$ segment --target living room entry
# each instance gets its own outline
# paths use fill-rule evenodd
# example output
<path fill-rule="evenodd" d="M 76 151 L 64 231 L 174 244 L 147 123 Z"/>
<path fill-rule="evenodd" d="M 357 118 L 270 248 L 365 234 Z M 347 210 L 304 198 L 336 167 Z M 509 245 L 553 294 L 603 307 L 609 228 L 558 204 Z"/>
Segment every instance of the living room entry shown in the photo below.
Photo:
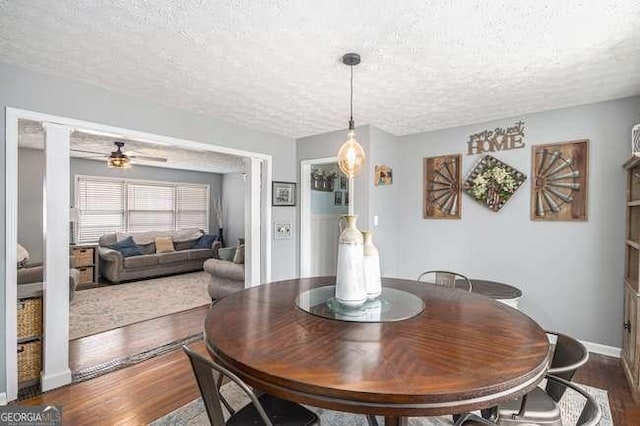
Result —
<path fill-rule="evenodd" d="M 210 148 L 186 149 L 162 140 L 104 133 L 74 127 L 69 133 L 69 223 L 63 226 L 69 239 L 56 247 L 69 253 L 67 275 L 68 289 L 68 363 L 73 380 L 84 380 L 128 362 L 134 357 L 154 356 L 168 344 L 179 344 L 195 337 L 173 333 L 142 344 L 128 345 L 133 335 L 151 324 L 155 326 L 173 315 L 202 312 L 212 301 L 209 287 L 212 282 L 233 283 L 241 288 L 252 283 L 246 278 L 245 251 L 245 227 L 251 220 L 250 208 L 260 209 L 269 197 L 249 190 L 257 174 L 258 187 L 269 188 L 259 182 L 270 178 L 270 159 L 216 152 Z M 19 300 L 17 345 L 30 357 L 18 356 L 16 380 L 20 389 L 39 388 L 42 370 L 42 391 L 47 389 L 46 377 L 47 353 L 44 324 L 47 313 L 47 294 L 57 291 L 47 281 L 47 188 L 47 131 L 41 120 L 19 119 L 17 139 L 17 233 L 17 296 Z M 253 244 L 258 246 L 259 257 L 250 264 L 258 270 L 270 270 L 260 266 L 269 256 L 260 240 L 262 225 L 254 224 L 259 234 L 253 233 Z M 25 336 L 20 330 L 24 321 L 30 322 L 31 330 Z M 26 301 L 31 311 L 26 318 L 21 310 Z M 102 354 L 97 353 L 104 346 L 111 346 Z M 123 350 L 113 350 L 114 343 Z"/>

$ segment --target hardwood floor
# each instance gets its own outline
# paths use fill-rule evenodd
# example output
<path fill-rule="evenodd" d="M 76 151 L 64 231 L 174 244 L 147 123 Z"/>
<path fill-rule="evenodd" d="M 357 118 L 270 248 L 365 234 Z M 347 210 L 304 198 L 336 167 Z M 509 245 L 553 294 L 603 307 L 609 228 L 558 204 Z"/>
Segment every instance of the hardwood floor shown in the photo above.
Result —
<path fill-rule="evenodd" d="M 26 405 L 53 404 L 63 406 L 63 424 L 76 425 L 144 425 L 166 414 L 198 397 L 198 391 L 187 358 L 179 349 L 140 363 L 81 383 L 66 386 L 19 403 Z M 576 375 L 575 381 L 608 390 L 614 426 L 640 426 L 640 405 L 633 402 L 619 360 L 601 355 L 591 354 L 590 360 Z M 124 333 L 126 337 L 104 336 L 106 349 L 111 355 L 119 352 L 106 342 L 124 342 L 122 353 L 135 352 L 134 348 L 146 347 L 153 344 L 154 336 L 163 341 L 183 332 L 188 334 L 178 335 L 176 339 L 201 331 L 206 308 L 200 308 L 142 323 Z M 84 350 L 93 357 L 94 362 L 102 358 L 98 357 L 99 339 L 84 342 Z M 200 342 L 190 345 L 198 352 L 206 354 L 204 344 Z M 146 332 L 145 342 L 138 342 Z"/>
<path fill-rule="evenodd" d="M 137 354 L 192 335 L 202 332 L 204 319 L 209 306 L 203 306 L 197 308 L 161 317 L 70 341 L 70 369 L 75 372 L 107 362 Z"/>

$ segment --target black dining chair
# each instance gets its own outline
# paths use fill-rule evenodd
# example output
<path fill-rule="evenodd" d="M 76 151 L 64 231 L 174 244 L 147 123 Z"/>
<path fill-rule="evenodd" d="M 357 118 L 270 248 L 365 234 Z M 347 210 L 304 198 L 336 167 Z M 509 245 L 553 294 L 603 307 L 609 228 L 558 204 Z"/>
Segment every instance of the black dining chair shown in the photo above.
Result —
<path fill-rule="evenodd" d="M 301 405 L 266 394 L 258 396 L 238 377 L 230 371 L 216 363 L 196 353 L 186 346 L 182 346 L 184 351 L 188 355 L 210 422 L 212 426 L 242 426 L 247 425 L 286 426 L 308 426 L 320 424 L 318 416 Z M 251 402 L 236 412 L 220 393 L 220 389 L 223 378 L 227 378 L 238 386 L 249 398 Z M 227 421 L 224 420 L 223 404 L 230 415 Z"/>
<path fill-rule="evenodd" d="M 553 375 L 548 374 L 544 377 L 547 379 L 547 386 L 551 385 L 555 389 L 563 394 L 569 389 L 583 397 L 586 401 L 584 406 L 577 421 L 576 426 L 596 426 L 599 422 L 602 415 L 602 411 L 596 400 L 584 390 L 575 384 L 569 381 Z M 521 425 L 532 425 L 541 424 L 553 426 L 562 426 L 561 413 L 556 404 L 554 411 L 558 409 L 558 417 L 550 417 L 545 419 L 539 418 L 535 420 L 524 420 L 520 418 L 499 417 L 495 420 L 485 419 L 474 414 L 467 414 L 458 420 L 455 426 L 465 426 L 498 425 L 502 426 Z"/>
<path fill-rule="evenodd" d="M 452 288 L 456 288 L 456 281 L 463 281 L 468 291 L 472 291 L 472 284 L 470 280 L 465 276 L 461 274 L 456 272 L 436 270 L 428 271 L 422 273 L 417 279 L 418 282 L 426 282 Z"/>
<path fill-rule="evenodd" d="M 567 388 L 563 383 L 556 380 L 548 380 L 544 388 L 538 386 L 522 397 L 500 405 L 490 410 L 483 411 L 483 418 L 494 419 L 498 425 L 529 425 L 534 424 L 561 425 L 559 402 Z M 553 347 L 552 359 L 547 374 L 568 382 L 572 380 L 577 370 L 588 361 L 588 350 L 581 342 L 567 335 L 551 331 L 546 331 L 548 336 L 555 337 L 556 341 Z"/>

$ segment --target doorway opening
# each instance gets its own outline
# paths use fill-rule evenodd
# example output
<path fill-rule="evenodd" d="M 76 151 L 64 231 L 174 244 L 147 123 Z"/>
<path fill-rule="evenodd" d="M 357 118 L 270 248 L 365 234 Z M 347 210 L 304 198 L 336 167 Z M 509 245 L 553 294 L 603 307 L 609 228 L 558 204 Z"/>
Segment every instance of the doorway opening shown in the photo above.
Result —
<path fill-rule="evenodd" d="M 345 175 L 340 171 L 335 157 L 301 161 L 301 245 L 300 268 L 302 277 L 336 275 L 338 237 L 340 232 L 340 217 L 347 214 L 350 202 L 348 181 Z"/>
<path fill-rule="evenodd" d="M 73 269 L 76 281 L 85 279 L 79 290 L 125 286 L 112 283 L 114 276 L 100 273 L 100 234 L 129 234 L 153 232 L 160 222 L 165 232 L 179 234 L 186 229 L 201 229 L 203 235 L 220 234 L 226 247 L 245 243 L 244 286 L 248 287 L 270 281 L 270 206 L 271 156 L 131 130 L 11 108 L 7 108 L 6 209 L 7 222 L 6 265 L 16 265 L 18 241 L 27 241 L 44 265 L 41 280 L 44 327 L 41 334 L 42 390 L 48 390 L 69 383 L 71 379 L 70 358 L 70 299 L 75 297 L 78 281 L 72 291 L 70 284 Z M 14 400 L 18 394 L 17 324 L 18 270 L 6 268 L 6 313 L 7 400 Z M 40 219 L 34 218 L 36 225 L 29 225 L 22 211 L 20 194 L 29 192 L 25 185 L 27 157 L 40 157 L 44 167 L 35 167 L 29 177 L 40 190 Z M 128 169 L 115 170 L 117 175 L 107 175 L 106 158 L 114 151 L 112 142 L 125 140 L 125 151 L 137 163 Z M 187 257 L 186 261 L 174 263 L 181 268 L 198 260 L 177 246 L 194 243 L 185 233 L 183 240 L 172 238 L 174 253 L 168 253 L 166 257 Z M 125 344 L 131 339 L 121 329 L 108 327 L 112 345 Z M 108 186 L 117 192 L 101 197 L 96 196 L 95 191 Z M 195 174 L 210 174 L 210 182 L 193 182 Z M 187 161 L 189 152 L 200 161 L 200 167 Z M 42 142 L 39 147 L 29 146 L 29 137 Z M 69 264 L 69 256 L 80 258 L 80 263 Z M 219 160 L 217 172 L 210 167 Z M 77 347 L 90 347 L 88 340 Z M 85 190 L 93 186 L 93 197 Z M 80 338 L 96 338 L 94 333 Z"/>

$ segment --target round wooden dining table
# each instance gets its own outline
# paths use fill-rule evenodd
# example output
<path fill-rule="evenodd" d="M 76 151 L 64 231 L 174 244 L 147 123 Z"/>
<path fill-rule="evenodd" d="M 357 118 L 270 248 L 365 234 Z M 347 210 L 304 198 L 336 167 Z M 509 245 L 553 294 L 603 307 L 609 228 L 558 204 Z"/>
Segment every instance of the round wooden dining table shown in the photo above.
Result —
<path fill-rule="evenodd" d="M 213 305 L 207 315 L 204 330 L 207 349 L 215 360 L 235 373 L 251 386 L 272 395 L 297 402 L 334 410 L 384 416 L 386 425 L 404 424 L 406 417 L 454 414 L 493 406 L 527 393 L 541 381 L 548 367 L 549 345 L 545 332 L 536 322 L 517 310 L 484 296 L 461 290 L 412 281 L 384 278 L 382 286 L 414 294 L 423 300 L 424 310 L 409 318 L 392 322 L 351 322 L 325 318 L 305 311 L 296 306 L 296 298 L 306 290 L 335 284 L 335 276 L 275 282 L 247 289 L 224 298 Z"/>

